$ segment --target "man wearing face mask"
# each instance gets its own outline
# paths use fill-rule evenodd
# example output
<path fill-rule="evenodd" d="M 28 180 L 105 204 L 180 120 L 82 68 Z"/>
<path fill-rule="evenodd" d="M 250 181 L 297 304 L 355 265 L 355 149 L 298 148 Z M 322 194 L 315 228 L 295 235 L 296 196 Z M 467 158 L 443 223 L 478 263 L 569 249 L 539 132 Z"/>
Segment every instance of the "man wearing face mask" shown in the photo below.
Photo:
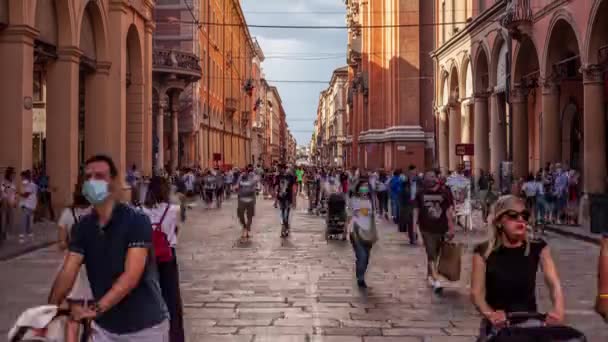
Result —
<path fill-rule="evenodd" d="M 99 154 L 87 160 L 85 168 L 86 181 L 83 186 L 83 194 L 94 207 L 93 214 L 84 217 L 73 227 L 69 247 L 69 253 L 65 259 L 61 270 L 56 278 L 49 296 L 49 304 L 60 305 L 72 287 L 82 264 L 86 266 L 95 304 L 72 313 L 74 320 L 93 319 L 93 342 L 117 342 L 136 341 L 163 342 L 168 341 L 169 322 L 167 308 L 163 300 L 158 280 L 158 275 L 153 255 L 150 253 L 152 245 L 152 225 L 147 217 L 124 204 L 118 202 L 120 187 L 117 168 L 111 158 Z"/>
<path fill-rule="evenodd" d="M 423 190 L 418 193 L 416 197 L 416 205 L 413 215 L 413 227 L 415 232 L 417 225 L 422 236 L 427 256 L 427 275 L 429 284 L 437 294 L 442 291 L 437 270 L 437 263 L 440 250 L 446 238 L 452 239 L 454 235 L 454 224 L 453 217 L 454 213 L 453 204 L 453 199 L 449 190 L 444 187 L 438 182 L 436 171 L 429 171 L 424 175 L 423 184 Z"/>

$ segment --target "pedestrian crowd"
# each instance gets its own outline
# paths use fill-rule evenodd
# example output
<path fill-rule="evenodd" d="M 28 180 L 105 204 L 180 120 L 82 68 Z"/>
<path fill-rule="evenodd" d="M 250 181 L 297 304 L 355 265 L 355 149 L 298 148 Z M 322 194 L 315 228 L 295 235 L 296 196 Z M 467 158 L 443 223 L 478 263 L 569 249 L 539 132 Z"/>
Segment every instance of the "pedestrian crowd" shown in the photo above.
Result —
<path fill-rule="evenodd" d="M 410 244 L 424 246 L 427 265 L 426 280 L 435 294 L 442 294 L 444 277 L 452 280 L 441 268 L 444 250 L 453 243 L 457 223 L 455 205 L 461 195 L 452 193 L 446 177 L 436 170 L 420 172 L 414 164 L 403 170 L 301 166 L 277 164 L 270 168 L 248 165 L 242 169 L 232 167 L 186 168 L 172 172 L 162 172 L 146 180 L 134 165 L 127 171 L 125 180 L 131 187 L 131 201 L 122 203 L 122 181 L 112 159 L 99 154 L 88 160 L 74 192 L 73 203 L 62 211 L 58 221 L 60 250 L 66 254 L 49 295 L 48 303 L 70 309 L 71 319 L 66 321 L 66 341 L 75 342 L 83 332 L 81 322 L 90 320 L 94 332 L 92 340 L 97 342 L 132 341 L 164 341 L 179 342 L 185 339 L 177 253 L 179 228 L 185 221 L 194 201 L 200 199 L 205 211 L 221 207 L 223 202 L 236 193 L 236 215 L 241 226 L 241 243 L 247 243 L 251 238 L 256 205 L 260 194 L 279 210 L 280 238 L 288 238 L 292 227 L 291 213 L 300 198 L 307 200 L 309 214 L 327 216 L 327 237 L 336 231 L 350 241 L 354 254 L 356 283 L 364 291 L 367 287 L 366 275 L 373 247 L 380 237 L 376 225 L 382 220 L 394 225 L 397 231 L 406 235 Z M 547 242 L 529 235 L 529 225 L 538 222 L 576 223 L 578 218 L 569 210 L 579 198 L 579 174 L 559 164 L 544 168 L 524 181 L 515 182 L 510 194 L 499 196 L 494 192 L 494 177 L 482 171 L 477 181 L 478 194 L 482 204 L 483 217 L 487 222 L 488 240 L 474 248 L 471 290 L 471 300 L 482 316 L 479 341 L 489 341 L 510 324 L 514 312 L 537 312 L 536 293 L 536 272 L 542 268 L 546 285 L 551 293 L 552 309 L 539 320 L 543 325 L 558 326 L 564 323 L 564 296 L 556 267 Z M 2 206 L 0 212 L 0 224 L 4 227 L 12 222 L 11 209 L 16 206 L 22 211 L 24 240 L 29 235 L 38 205 L 51 201 L 49 179 L 43 172 L 21 172 L 22 186 L 15 185 L 15 171 L 9 167 L 2 182 Z M 596 310 L 608 320 L 608 234 L 602 243 Z M 336 224 L 344 228 L 334 230 Z"/>

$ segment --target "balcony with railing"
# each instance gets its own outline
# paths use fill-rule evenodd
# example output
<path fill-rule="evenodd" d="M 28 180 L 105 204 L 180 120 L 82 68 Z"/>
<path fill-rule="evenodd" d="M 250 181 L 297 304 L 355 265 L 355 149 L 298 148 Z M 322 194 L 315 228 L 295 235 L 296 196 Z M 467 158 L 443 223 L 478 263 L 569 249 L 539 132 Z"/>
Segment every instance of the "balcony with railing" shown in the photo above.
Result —
<path fill-rule="evenodd" d="M 513 34 L 516 39 L 524 34 L 529 34 L 534 18 L 533 11 L 531 5 L 531 0 L 508 0 L 507 2 L 506 13 L 503 19 L 503 25 Z"/>
<path fill-rule="evenodd" d="M 191 53 L 167 49 L 153 49 L 153 72 L 156 74 L 164 74 L 171 77 L 184 80 L 190 82 L 194 82 L 198 80 L 202 77 L 202 72 L 199 58 L 195 55 Z"/>
<path fill-rule="evenodd" d="M 227 97 L 225 100 L 225 108 L 226 114 L 230 115 L 230 116 L 234 114 L 237 111 L 238 107 L 238 99 L 233 97 Z"/>

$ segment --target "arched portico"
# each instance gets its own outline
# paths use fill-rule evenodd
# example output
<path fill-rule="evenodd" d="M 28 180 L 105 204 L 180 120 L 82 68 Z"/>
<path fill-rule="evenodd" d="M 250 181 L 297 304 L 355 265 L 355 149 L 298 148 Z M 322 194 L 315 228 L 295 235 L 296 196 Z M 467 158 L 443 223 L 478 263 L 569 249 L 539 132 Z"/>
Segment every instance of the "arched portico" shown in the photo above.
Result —
<path fill-rule="evenodd" d="M 538 121 L 534 115 L 536 106 L 536 97 L 540 72 L 539 67 L 538 53 L 535 45 L 529 36 L 523 36 L 516 47 L 515 52 L 513 70 L 513 85 L 511 91 L 511 99 L 513 114 L 513 174 L 515 178 L 525 177 L 534 168 L 540 167 L 539 163 L 530 163 L 538 160 L 534 158 L 537 144 L 536 143 L 538 135 Z"/>
<path fill-rule="evenodd" d="M 441 97 L 442 101 L 436 118 L 438 125 L 437 136 L 438 134 L 438 147 L 439 165 L 441 172 L 447 173 L 449 166 L 449 144 L 448 117 L 447 110 L 448 112 L 449 94 L 450 92 L 448 83 L 449 75 L 444 69 L 441 78 Z"/>
<path fill-rule="evenodd" d="M 582 68 L 584 89 L 583 142 L 584 147 L 583 160 L 588 164 L 591 160 L 597 167 L 585 167 L 583 173 L 583 192 L 588 193 L 602 193 L 606 191 L 607 164 L 608 154 L 606 143 L 608 128 L 606 122 L 606 91 L 608 80 L 608 0 L 595 0 L 590 14 L 590 18 L 586 41 L 586 58 L 587 64 Z"/>
<path fill-rule="evenodd" d="M 460 94 L 460 84 L 458 70 L 457 66 L 455 64 L 451 67 L 449 79 L 449 95 L 448 104 L 449 148 L 449 171 L 453 171 L 457 169 L 460 163 L 460 158 L 456 154 L 456 145 L 460 143 L 462 130 L 461 121 Z"/>
<path fill-rule="evenodd" d="M 461 75 L 461 83 L 460 87 L 461 91 L 461 124 L 462 128 L 461 139 L 461 143 L 473 143 L 474 127 L 474 120 L 473 116 L 474 111 L 473 90 L 473 75 L 470 58 L 467 54 L 463 61 L 460 74 Z M 471 161 L 470 156 L 465 156 L 463 160 Z"/>
<path fill-rule="evenodd" d="M 543 69 L 544 76 L 542 102 L 543 106 L 541 137 L 541 163 L 562 162 L 568 158 L 562 154 L 562 120 L 565 107 L 571 102 L 576 102 L 580 106 L 577 102 L 582 102 L 582 87 L 580 73 L 581 62 L 578 38 L 573 27 L 563 14 L 557 14 L 552 23 L 551 30 L 548 36 Z"/>
<path fill-rule="evenodd" d="M 126 84 L 127 88 L 126 95 L 126 133 L 125 137 L 126 155 L 126 166 L 130 167 L 134 165 L 141 169 L 144 164 L 144 105 L 144 82 L 142 41 L 140 33 L 135 25 L 131 25 L 128 30 L 126 41 Z"/>
<path fill-rule="evenodd" d="M 492 88 L 492 92 L 490 96 L 490 170 L 498 180 L 501 175 L 500 168 L 503 161 L 507 160 L 507 128 L 508 116 L 506 96 L 507 78 L 507 55 L 508 51 L 506 41 L 500 30 L 493 46 L 490 74 L 490 85 Z"/>
<path fill-rule="evenodd" d="M 487 172 L 489 169 L 489 158 L 490 154 L 489 141 L 488 93 L 489 85 L 489 66 L 488 55 L 482 44 L 480 44 L 475 55 L 474 64 L 474 75 L 473 79 L 474 97 L 474 135 L 473 139 L 475 147 L 475 153 L 473 161 L 475 174 L 479 174 L 481 170 Z"/>

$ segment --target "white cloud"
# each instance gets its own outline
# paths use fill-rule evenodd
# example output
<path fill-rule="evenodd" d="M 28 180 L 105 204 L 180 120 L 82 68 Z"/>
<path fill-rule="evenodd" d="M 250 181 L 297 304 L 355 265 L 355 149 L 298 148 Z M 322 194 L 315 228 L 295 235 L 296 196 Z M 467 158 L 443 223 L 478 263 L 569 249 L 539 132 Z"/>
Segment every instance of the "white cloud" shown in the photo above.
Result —
<path fill-rule="evenodd" d="M 249 24 L 333 26 L 341 26 L 345 24 L 345 6 L 343 0 L 243 0 L 242 5 Z M 345 30 L 264 29 L 260 28 L 250 28 L 252 35 L 257 37 L 266 56 L 276 55 L 321 56 L 330 53 L 346 53 L 347 36 Z M 274 83 L 279 89 L 287 115 L 287 121 L 299 144 L 307 144 L 311 136 L 318 102 L 319 92 L 328 86 L 324 84 L 304 84 Z M 335 68 L 345 65 L 346 57 L 335 59 L 313 60 L 273 59 L 269 57 L 263 65 L 267 80 L 329 80 L 332 72 Z M 342 12 L 338 13 L 309 13 L 311 12 Z M 284 12 L 280 14 L 259 12 Z"/>

